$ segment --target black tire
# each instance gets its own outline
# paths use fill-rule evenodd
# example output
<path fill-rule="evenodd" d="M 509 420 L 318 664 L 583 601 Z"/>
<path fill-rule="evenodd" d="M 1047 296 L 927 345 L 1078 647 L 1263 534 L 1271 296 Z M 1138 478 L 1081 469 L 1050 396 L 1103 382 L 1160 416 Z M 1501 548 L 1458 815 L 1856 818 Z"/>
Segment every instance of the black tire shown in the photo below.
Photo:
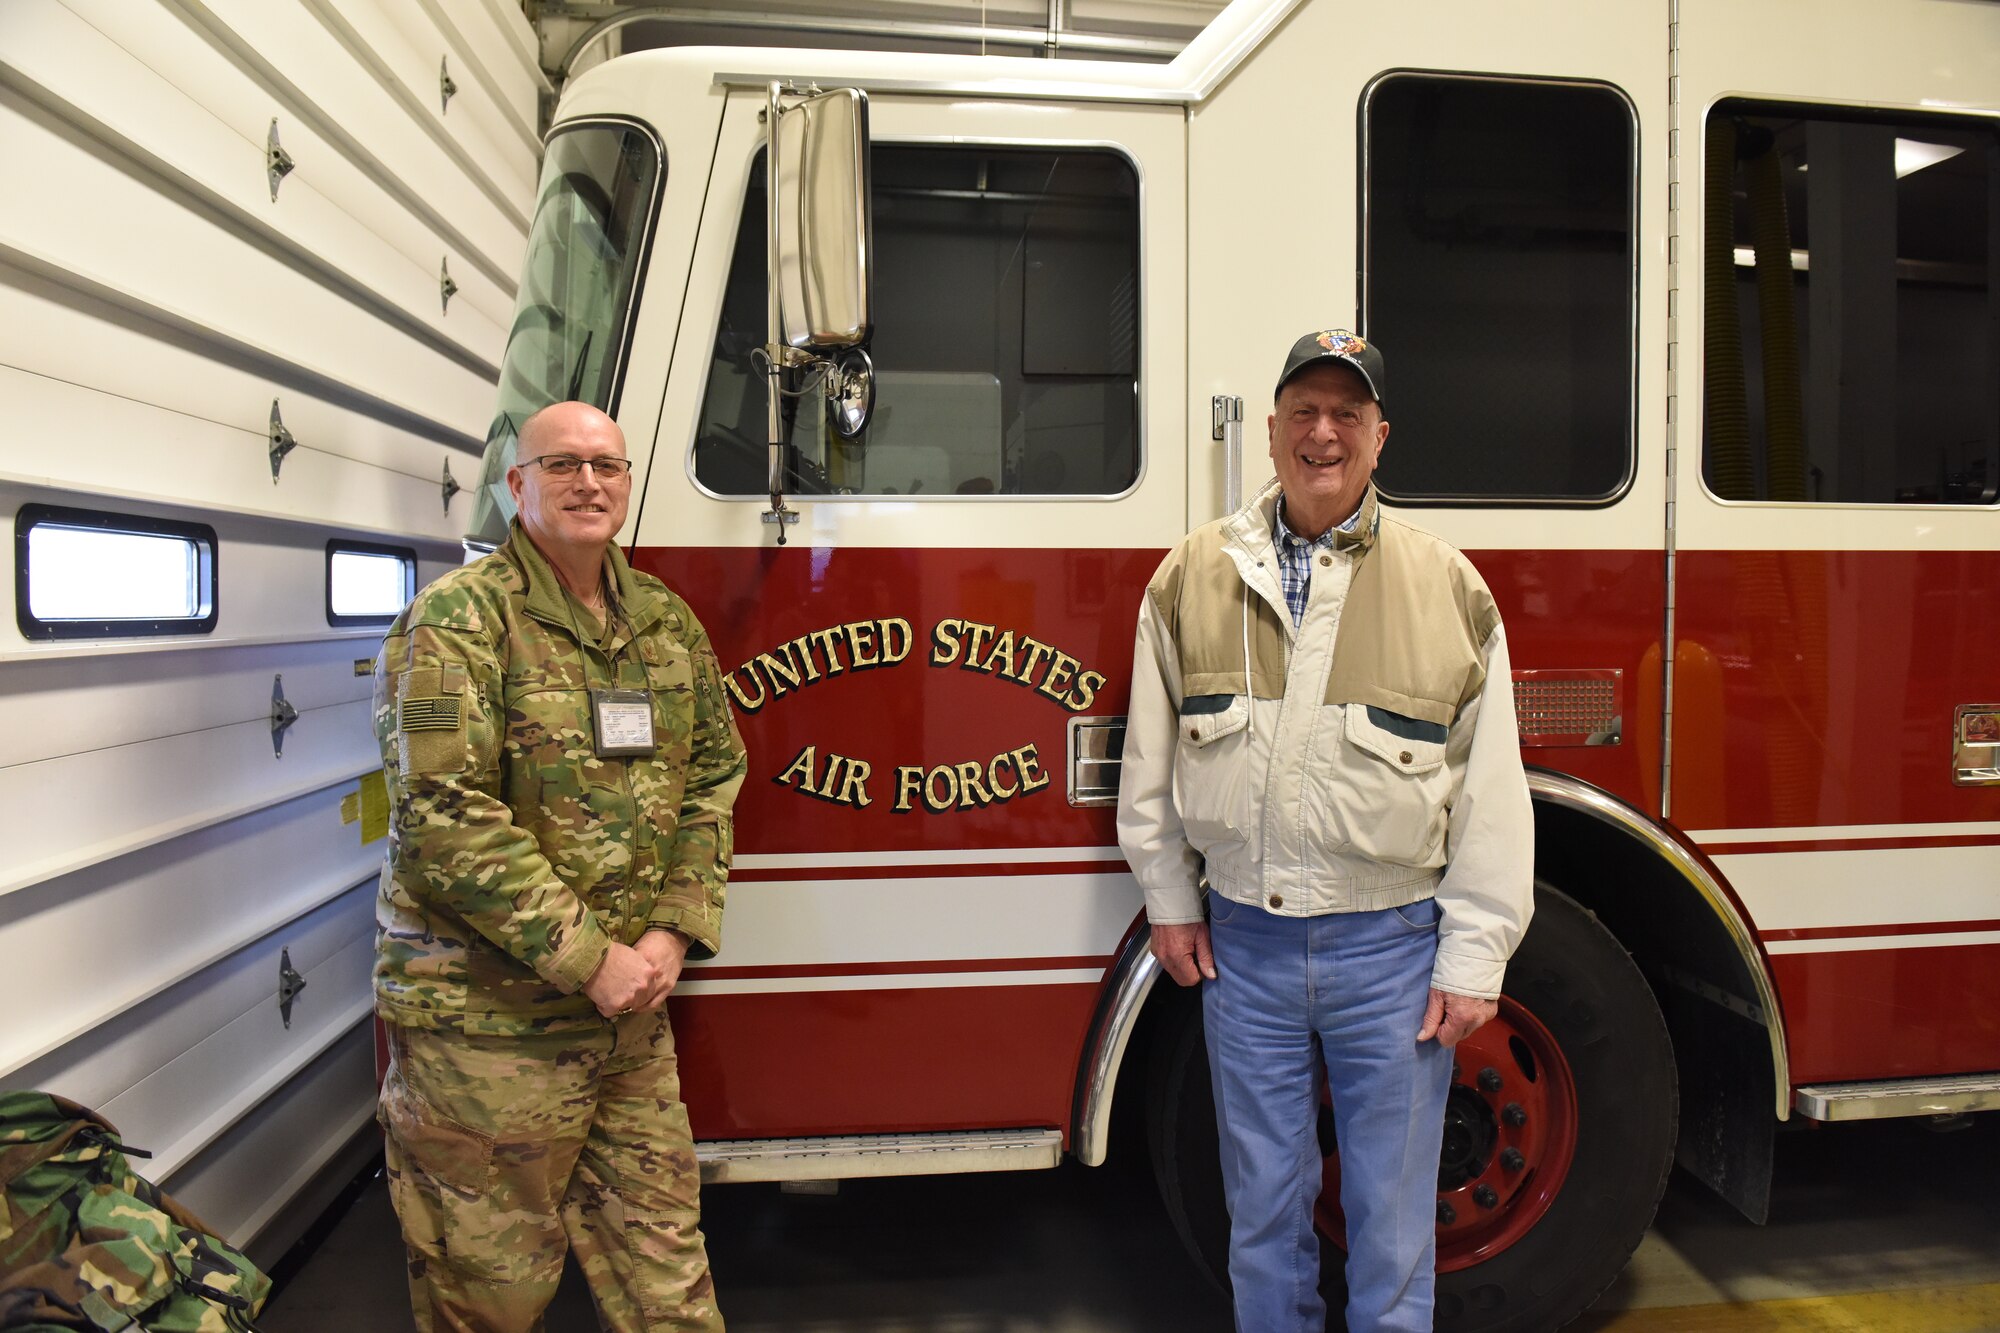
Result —
<path fill-rule="evenodd" d="M 1672 1165 L 1677 1119 L 1677 1083 L 1671 1043 L 1655 998 L 1627 952 L 1591 913 L 1549 885 L 1537 883 L 1536 917 L 1508 969 L 1504 995 L 1542 1027 L 1567 1066 L 1575 1102 L 1573 1145 L 1566 1176 L 1531 1227 L 1489 1259 L 1439 1275 L 1435 1327 L 1445 1333 L 1545 1333 L 1578 1316 L 1616 1279 L 1652 1221 Z M 1215 1121 L 1198 1001 L 1190 992 L 1165 994 L 1148 1067 L 1148 1139 L 1159 1187 L 1175 1227 L 1203 1268 L 1226 1289 L 1227 1220 L 1217 1159 Z M 1322 1280 L 1332 1330 L 1343 1328 L 1344 1252 L 1322 1241 Z"/>

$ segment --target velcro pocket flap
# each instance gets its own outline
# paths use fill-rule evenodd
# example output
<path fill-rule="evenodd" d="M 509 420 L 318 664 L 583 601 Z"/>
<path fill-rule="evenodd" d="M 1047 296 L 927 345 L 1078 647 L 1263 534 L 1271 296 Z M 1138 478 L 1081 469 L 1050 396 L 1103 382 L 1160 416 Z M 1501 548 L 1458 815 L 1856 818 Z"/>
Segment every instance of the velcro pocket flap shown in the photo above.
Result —
<path fill-rule="evenodd" d="M 408 773 L 441 774 L 463 771 L 467 763 L 466 742 L 469 700 L 466 691 L 467 674 L 463 663 L 447 662 L 416 666 L 402 676 L 398 689 L 398 730 L 401 749 L 401 766 Z"/>
<path fill-rule="evenodd" d="M 1243 731 L 1248 725 L 1250 714 L 1250 701 L 1247 695 L 1208 694 L 1187 696 L 1183 699 L 1180 711 L 1180 730 L 1182 738 L 1197 746 L 1205 746 L 1219 739 Z"/>
<path fill-rule="evenodd" d="M 1444 761 L 1448 734 L 1445 725 L 1409 717 L 1370 705 L 1348 704 L 1346 708 L 1345 733 L 1355 746 L 1405 773 L 1414 774 L 1432 770 Z"/>
<path fill-rule="evenodd" d="M 440 1113 L 393 1074 L 383 1084 L 380 1113 L 385 1126 L 408 1155 L 431 1179 L 462 1193 L 481 1193 L 489 1187 L 493 1146 L 493 1137 L 461 1125 Z"/>

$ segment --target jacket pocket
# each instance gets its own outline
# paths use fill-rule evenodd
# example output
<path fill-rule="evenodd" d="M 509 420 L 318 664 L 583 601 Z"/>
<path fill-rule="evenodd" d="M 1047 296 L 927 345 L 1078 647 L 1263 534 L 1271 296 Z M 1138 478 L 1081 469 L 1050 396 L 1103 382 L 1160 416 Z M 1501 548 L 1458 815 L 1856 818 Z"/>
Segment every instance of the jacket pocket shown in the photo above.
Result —
<path fill-rule="evenodd" d="M 1220 841 L 1242 841 L 1249 823 L 1248 794 L 1251 785 L 1246 772 L 1249 761 L 1251 701 L 1247 695 L 1197 695 L 1184 698 L 1178 720 L 1178 748 L 1174 773 L 1174 798 L 1190 845 L 1202 852 Z"/>
<path fill-rule="evenodd" d="M 1348 705 L 1345 732 L 1355 745 L 1407 774 L 1419 774 L 1443 764 L 1448 733 L 1444 725 L 1412 718 L 1373 706 Z"/>
<path fill-rule="evenodd" d="M 693 663 L 684 651 L 664 651 L 659 660 L 648 660 L 646 664 L 647 683 L 652 697 L 659 757 L 682 765 L 691 757 L 695 711 Z"/>
<path fill-rule="evenodd" d="M 1346 704 L 1342 724 L 1322 776 L 1322 794 L 1352 850 L 1372 860 L 1393 865 L 1422 866 L 1431 862 L 1444 834 L 1451 778 L 1445 765 L 1447 728 L 1370 706 Z"/>

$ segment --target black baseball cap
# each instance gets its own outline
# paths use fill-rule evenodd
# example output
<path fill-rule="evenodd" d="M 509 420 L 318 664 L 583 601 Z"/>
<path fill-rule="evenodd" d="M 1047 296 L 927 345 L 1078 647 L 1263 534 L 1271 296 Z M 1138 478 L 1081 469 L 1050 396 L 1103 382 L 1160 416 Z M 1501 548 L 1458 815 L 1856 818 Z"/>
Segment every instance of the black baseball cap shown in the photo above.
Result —
<path fill-rule="evenodd" d="M 1358 372 L 1379 405 L 1384 400 L 1384 367 L 1381 350 L 1345 328 L 1308 333 L 1293 343 L 1274 393 L 1274 399 L 1294 376 L 1307 367 L 1325 361 L 1338 361 Z"/>

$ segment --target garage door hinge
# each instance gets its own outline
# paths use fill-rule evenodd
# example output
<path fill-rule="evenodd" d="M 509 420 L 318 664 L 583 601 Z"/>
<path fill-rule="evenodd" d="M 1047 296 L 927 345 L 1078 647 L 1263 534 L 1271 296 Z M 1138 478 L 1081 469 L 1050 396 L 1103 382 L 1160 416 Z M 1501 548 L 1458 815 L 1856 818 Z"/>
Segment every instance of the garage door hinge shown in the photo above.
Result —
<path fill-rule="evenodd" d="M 287 948 L 282 950 L 278 994 L 279 1005 L 285 1028 L 290 1029 L 293 1003 L 298 994 L 306 987 L 306 979 L 292 966 Z"/>
<path fill-rule="evenodd" d="M 274 398 L 271 406 L 268 429 L 269 449 L 269 459 L 273 483 L 277 485 L 283 460 L 298 444 L 296 438 L 283 423 L 280 415 L 279 400 Z"/>
<path fill-rule="evenodd" d="M 284 734 L 296 721 L 299 715 L 298 710 L 286 700 L 282 688 L 282 674 L 274 675 L 271 699 L 270 720 L 274 757 L 281 758 Z"/>
<path fill-rule="evenodd" d="M 294 159 L 279 143 L 278 122 L 275 117 L 271 120 L 267 136 L 267 168 L 271 199 L 276 202 L 280 182 L 295 169 Z"/>

